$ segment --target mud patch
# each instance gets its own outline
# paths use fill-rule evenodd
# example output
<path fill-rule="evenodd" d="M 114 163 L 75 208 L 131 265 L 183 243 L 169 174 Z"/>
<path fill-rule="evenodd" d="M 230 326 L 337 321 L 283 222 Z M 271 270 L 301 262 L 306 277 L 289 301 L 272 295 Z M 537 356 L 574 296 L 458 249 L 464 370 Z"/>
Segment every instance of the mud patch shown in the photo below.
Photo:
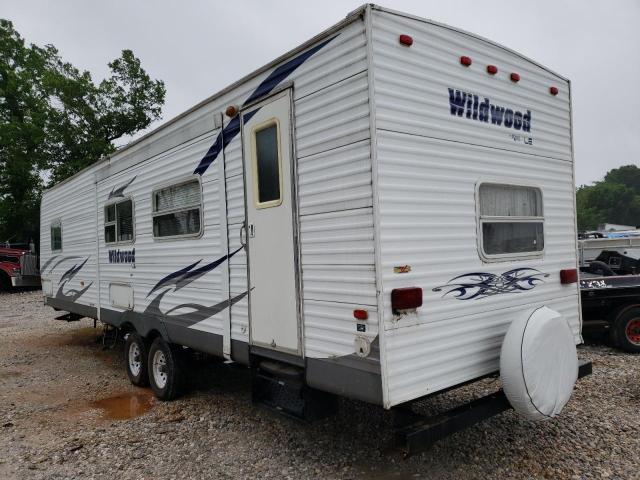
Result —
<path fill-rule="evenodd" d="M 59 332 L 42 337 L 36 337 L 26 340 L 27 343 L 36 347 L 52 347 L 75 346 L 89 346 L 98 344 L 101 336 L 101 330 L 91 327 L 81 327 L 81 328 Z"/>
<path fill-rule="evenodd" d="M 110 420 L 128 420 L 145 414 L 155 406 L 155 398 L 150 391 L 141 391 L 139 392 L 124 393 L 109 397 L 97 400 L 91 403 L 92 408 L 100 410 L 102 414 L 102 418 Z"/>
<path fill-rule="evenodd" d="M 8 369 L 0 371 L 0 380 L 3 380 L 11 378 L 16 377 L 22 376 L 24 374 L 20 371 L 11 369 Z"/>

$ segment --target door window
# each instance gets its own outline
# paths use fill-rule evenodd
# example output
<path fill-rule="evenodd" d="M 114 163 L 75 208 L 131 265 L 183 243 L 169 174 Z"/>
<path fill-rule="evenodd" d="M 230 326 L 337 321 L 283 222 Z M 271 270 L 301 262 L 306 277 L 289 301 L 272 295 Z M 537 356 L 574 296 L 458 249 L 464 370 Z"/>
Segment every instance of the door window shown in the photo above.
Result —
<path fill-rule="evenodd" d="M 282 177 L 281 166 L 279 133 L 279 124 L 275 118 L 253 128 L 253 159 L 254 193 L 255 203 L 257 208 L 265 208 L 279 206 L 282 202 L 281 181 Z"/>

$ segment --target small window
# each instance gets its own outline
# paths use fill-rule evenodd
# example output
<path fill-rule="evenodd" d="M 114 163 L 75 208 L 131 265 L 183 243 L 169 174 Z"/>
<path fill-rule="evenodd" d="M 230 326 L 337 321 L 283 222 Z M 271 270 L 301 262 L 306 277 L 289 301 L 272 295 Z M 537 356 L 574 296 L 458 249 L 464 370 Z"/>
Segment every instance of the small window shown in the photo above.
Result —
<path fill-rule="evenodd" d="M 254 146 L 253 171 L 254 177 L 254 195 L 257 208 L 265 208 L 277 206 L 282 203 L 281 188 L 281 169 L 279 135 L 279 126 L 277 120 L 274 119 L 255 127 L 253 140 Z"/>
<path fill-rule="evenodd" d="M 498 258 L 540 255 L 544 248 L 544 221 L 542 205 L 542 195 L 540 189 L 532 187 L 494 184 L 482 184 L 479 188 L 479 204 L 481 239 L 481 251 L 486 258 Z"/>
<path fill-rule="evenodd" d="M 157 190 L 153 194 L 153 233 L 155 238 L 190 236 L 198 236 L 201 232 L 201 209 L 202 197 L 200 184 L 198 178 Z"/>
<path fill-rule="evenodd" d="M 130 198 L 119 202 L 111 204 L 105 206 L 104 236 L 106 244 L 115 243 L 129 243 L 133 241 L 134 237 L 133 202 Z"/>
<path fill-rule="evenodd" d="M 51 245 L 51 251 L 62 251 L 62 225 L 60 220 L 52 222 L 50 229 Z"/>

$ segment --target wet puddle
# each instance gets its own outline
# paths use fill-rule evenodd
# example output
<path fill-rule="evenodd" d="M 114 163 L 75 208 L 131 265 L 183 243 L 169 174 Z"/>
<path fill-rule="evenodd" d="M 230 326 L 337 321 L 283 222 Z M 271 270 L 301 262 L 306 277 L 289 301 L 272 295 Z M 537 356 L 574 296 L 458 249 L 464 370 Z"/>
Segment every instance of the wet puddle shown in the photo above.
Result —
<path fill-rule="evenodd" d="M 153 408 L 155 404 L 155 398 L 150 391 L 141 391 L 139 392 L 125 393 L 97 400 L 91 403 L 91 407 L 102 411 L 102 415 L 104 419 L 113 420 L 125 420 L 134 418 L 143 415 Z"/>

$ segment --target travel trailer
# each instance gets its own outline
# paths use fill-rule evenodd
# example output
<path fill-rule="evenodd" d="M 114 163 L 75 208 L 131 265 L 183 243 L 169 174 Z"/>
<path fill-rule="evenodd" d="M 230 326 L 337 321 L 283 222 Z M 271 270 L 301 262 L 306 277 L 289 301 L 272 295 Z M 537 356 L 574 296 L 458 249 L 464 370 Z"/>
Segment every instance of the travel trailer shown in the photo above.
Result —
<path fill-rule="evenodd" d="M 70 314 L 65 318 L 89 317 L 127 332 L 127 371 L 134 385 L 150 384 L 158 398 L 171 399 L 180 391 L 180 356 L 187 347 L 245 365 L 254 371 L 254 395 L 290 413 L 305 413 L 307 394 L 323 392 L 366 401 L 388 409 L 489 375 L 512 368 L 524 375 L 529 367 L 544 369 L 553 383 L 537 390 L 556 396 L 552 417 L 567 401 L 579 370 L 575 347 L 581 340 L 575 213 L 570 81 L 519 54 L 483 38 L 444 25 L 372 5 L 365 5 L 332 27 L 113 154 L 48 190 L 42 198 L 41 267 L 45 303 Z M 507 334 L 516 323 L 523 329 L 516 348 L 526 348 L 525 335 L 545 335 L 528 324 L 553 325 L 553 337 L 525 360 L 540 359 L 533 367 L 501 355 Z M 284 405 L 275 389 L 290 386 L 297 401 Z M 513 406 L 518 405 L 505 382 L 505 393 Z"/>

